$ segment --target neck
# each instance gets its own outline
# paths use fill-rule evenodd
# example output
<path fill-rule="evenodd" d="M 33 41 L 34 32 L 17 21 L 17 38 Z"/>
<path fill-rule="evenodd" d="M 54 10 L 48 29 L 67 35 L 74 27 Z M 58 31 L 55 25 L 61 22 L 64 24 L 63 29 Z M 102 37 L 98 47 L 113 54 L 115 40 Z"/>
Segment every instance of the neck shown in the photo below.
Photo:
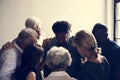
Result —
<path fill-rule="evenodd" d="M 97 58 L 94 56 L 90 58 L 87 60 L 93 62 L 97 63 L 101 63 L 101 60 L 99 56 Z"/>
<path fill-rule="evenodd" d="M 59 69 L 53 70 L 54 72 L 59 71 L 64 71 L 66 70 L 61 68 Z"/>
<path fill-rule="evenodd" d="M 16 44 L 22 49 L 24 49 L 24 45 L 16 41 Z"/>
<path fill-rule="evenodd" d="M 88 57 L 88 61 L 92 61 L 92 62 L 96 60 L 97 58 L 94 56 L 93 56 L 89 58 Z"/>

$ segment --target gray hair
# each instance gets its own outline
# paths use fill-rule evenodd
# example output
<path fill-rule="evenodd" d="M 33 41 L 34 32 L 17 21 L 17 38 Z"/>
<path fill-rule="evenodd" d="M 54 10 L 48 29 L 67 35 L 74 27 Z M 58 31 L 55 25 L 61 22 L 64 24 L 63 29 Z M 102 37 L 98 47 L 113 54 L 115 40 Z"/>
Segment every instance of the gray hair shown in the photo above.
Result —
<path fill-rule="evenodd" d="M 53 47 L 49 50 L 47 54 L 46 61 L 45 61 L 47 66 L 53 70 L 65 69 L 69 66 L 71 65 L 72 59 L 70 54 L 68 50 L 62 47 L 57 47 L 55 46 Z"/>
<path fill-rule="evenodd" d="M 36 31 L 30 28 L 24 28 L 26 29 L 22 29 L 20 33 L 19 33 L 17 38 L 16 41 L 18 44 L 23 44 L 24 43 L 26 45 L 34 43 L 37 41 L 37 37 L 38 35 Z M 33 41 L 31 41 L 31 39 L 33 36 L 35 40 Z"/>
<path fill-rule="evenodd" d="M 41 21 L 38 17 L 32 16 L 33 17 L 28 17 L 25 22 L 25 26 L 28 28 L 33 28 L 33 26 L 36 25 L 34 24 L 41 25 Z"/>

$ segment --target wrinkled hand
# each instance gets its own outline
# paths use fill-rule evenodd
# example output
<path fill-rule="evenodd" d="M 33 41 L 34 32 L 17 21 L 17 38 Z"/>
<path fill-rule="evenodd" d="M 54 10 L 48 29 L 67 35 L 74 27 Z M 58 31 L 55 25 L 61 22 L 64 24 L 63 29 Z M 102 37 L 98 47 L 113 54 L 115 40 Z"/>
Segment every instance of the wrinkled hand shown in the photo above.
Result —
<path fill-rule="evenodd" d="M 8 42 L 6 43 L 2 46 L 2 50 L 5 50 L 15 47 L 13 44 L 14 43 Z"/>

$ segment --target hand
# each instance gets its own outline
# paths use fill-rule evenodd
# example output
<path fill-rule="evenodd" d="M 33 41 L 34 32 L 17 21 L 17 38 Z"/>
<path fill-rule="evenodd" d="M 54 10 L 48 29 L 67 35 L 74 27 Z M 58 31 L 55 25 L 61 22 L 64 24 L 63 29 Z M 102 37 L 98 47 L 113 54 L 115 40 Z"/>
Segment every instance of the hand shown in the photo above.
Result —
<path fill-rule="evenodd" d="M 53 39 L 51 38 L 46 38 L 48 39 L 44 39 L 43 42 L 42 46 L 43 48 Z"/>
<path fill-rule="evenodd" d="M 6 43 L 2 46 L 2 50 L 5 50 L 15 47 L 13 44 L 14 43 L 8 42 Z"/>

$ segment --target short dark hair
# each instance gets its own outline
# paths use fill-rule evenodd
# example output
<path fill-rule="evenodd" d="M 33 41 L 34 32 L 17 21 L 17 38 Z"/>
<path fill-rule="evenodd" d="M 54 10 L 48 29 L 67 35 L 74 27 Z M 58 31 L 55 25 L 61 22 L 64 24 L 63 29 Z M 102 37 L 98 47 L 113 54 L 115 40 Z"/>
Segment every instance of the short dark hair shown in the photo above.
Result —
<path fill-rule="evenodd" d="M 71 25 L 71 24 L 66 21 L 58 21 L 54 23 L 52 27 L 53 32 L 55 33 L 59 33 L 63 32 L 64 33 L 68 33 L 69 29 L 70 31 Z"/>
<path fill-rule="evenodd" d="M 92 33 L 95 34 L 98 30 L 107 31 L 108 31 L 108 28 L 104 25 L 100 23 L 96 23 L 93 28 Z"/>

